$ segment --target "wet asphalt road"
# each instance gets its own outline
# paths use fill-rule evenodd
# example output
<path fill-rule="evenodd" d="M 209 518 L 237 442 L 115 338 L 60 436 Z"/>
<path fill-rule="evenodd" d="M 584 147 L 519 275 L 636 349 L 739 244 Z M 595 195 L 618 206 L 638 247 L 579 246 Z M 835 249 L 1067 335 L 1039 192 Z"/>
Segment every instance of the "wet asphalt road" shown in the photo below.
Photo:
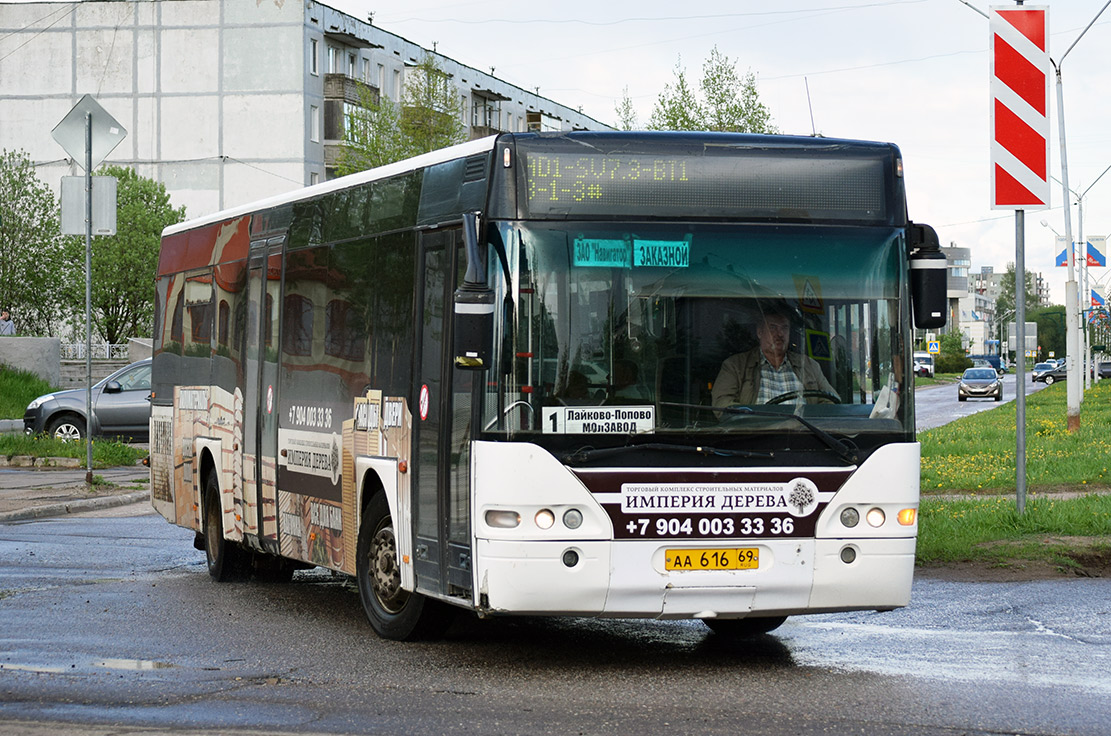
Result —
<path fill-rule="evenodd" d="M 969 399 L 964 402 L 959 402 L 957 384 L 940 385 L 921 388 L 915 391 L 916 430 L 921 431 L 941 426 L 958 418 L 997 407 L 1015 400 L 1016 394 L 1015 385 L 1016 377 L 1013 371 L 1003 375 L 1003 402 L 997 402 L 992 399 Z M 1046 384 L 1032 382 L 1028 371 L 1025 375 L 1025 393 L 1028 395 L 1046 388 Z M 1065 391 L 1064 387 L 1060 385 L 1059 390 Z"/>
<path fill-rule="evenodd" d="M 345 582 L 318 571 L 299 573 L 291 585 L 211 583 L 190 534 L 151 514 L 127 518 L 71 518 L 0 525 L 0 734 L 28 733 L 28 722 L 68 722 L 65 732 L 103 735 L 143 726 L 168 732 L 427 733 L 496 733 L 903 734 L 1107 734 L 1111 693 L 1111 580 L 1076 580 L 1014 584 L 981 584 L 917 579 L 911 606 L 904 610 L 798 617 L 771 635 L 743 644 L 724 641 L 696 622 L 671 622 L 462 618 L 439 643 L 398 644 L 377 639 L 363 619 L 357 595 Z"/>

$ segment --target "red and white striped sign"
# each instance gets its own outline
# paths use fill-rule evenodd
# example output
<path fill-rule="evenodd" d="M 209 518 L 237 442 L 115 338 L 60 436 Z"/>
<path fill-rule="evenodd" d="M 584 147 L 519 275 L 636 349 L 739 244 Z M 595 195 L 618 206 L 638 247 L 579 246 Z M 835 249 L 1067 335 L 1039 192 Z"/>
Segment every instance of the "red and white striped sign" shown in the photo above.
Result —
<path fill-rule="evenodd" d="M 991 182 L 992 209 L 1038 209 L 1048 207 L 1050 193 L 1048 177 L 1049 128 L 1048 115 L 1050 61 L 1047 46 L 1048 10 L 1046 6 L 1002 6 L 990 8 L 992 127 L 991 162 L 992 167 Z"/>

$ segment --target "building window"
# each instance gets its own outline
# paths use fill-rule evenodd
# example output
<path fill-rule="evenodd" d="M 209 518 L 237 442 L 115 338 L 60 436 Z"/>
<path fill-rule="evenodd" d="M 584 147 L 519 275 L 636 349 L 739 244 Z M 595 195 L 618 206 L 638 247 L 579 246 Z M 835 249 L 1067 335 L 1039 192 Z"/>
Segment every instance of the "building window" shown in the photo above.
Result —
<path fill-rule="evenodd" d="M 310 39 L 310 73 L 313 75 L 319 75 L 319 45 L 317 39 Z"/>
<path fill-rule="evenodd" d="M 310 186 L 314 185 L 319 184 L 319 173 L 315 172 L 310 172 Z"/>
<path fill-rule="evenodd" d="M 307 356 L 312 354 L 313 329 L 313 303 L 308 299 L 298 294 L 292 294 L 285 297 L 283 334 L 282 336 L 283 350 L 287 355 Z"/>
<path fill-rule="evenodd" d="M 357 59 L 355 54 L 349 52 L 348 57 L 348 75 L 354 78 L 357 74 Z"/>
<path fill-rule="evenodd" d="M 328 67 L 327 71 L 330 73 L 340 73 L 340 53 L 339 49 L 333 46 L 328 46 Z"/>
<path fill-rule="evenodd" d="M 366 339 L 362 324 L 355 309 L 348 302 L 341 300 L 332 300 L 326 305 L 325 316 L 325 354 L 347 360 L 361 360 L 365 358 Z"/>
<path fill-rule="evenodd" d="M 370 60 L 365 58 L 362 61 L 362 79 L 365 83 L 369 84 L 371 80 L 370 73 Z"/>
<path fill-rule="evenodd" d="M 377 69 L 378 73 L 377 84 L 380 94 L 385 94 L 386 72 L 384 64 L 378 64 Z"/>
<path fill-rule="evenodd" d="M 310 107 L 310 140 L 313 142 L 320 142 L 320 120 L 319 107 L 314 105 Z"/>
<path fill-rule="evenodd" d="M 402 81 L 401 70 L 395 69 L 393 73 L 393 79 L 392 98 L 400 103 L 401 99 Z"/>

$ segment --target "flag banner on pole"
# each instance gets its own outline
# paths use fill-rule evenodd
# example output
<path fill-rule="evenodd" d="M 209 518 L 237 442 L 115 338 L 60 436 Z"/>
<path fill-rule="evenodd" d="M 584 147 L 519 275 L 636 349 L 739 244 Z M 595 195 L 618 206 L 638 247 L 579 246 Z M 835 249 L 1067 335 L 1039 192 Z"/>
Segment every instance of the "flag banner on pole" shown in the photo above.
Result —
<path fill-rule="evenodd" d="M 1091 307 L 1105 307 L 1106 305 L 1105 299 L 1093 288 L 1091 291 Z"/>
<path fill-rule="evenodd" d="M 1088 267 L 1106 267 L 1105 245 L 1106 237 L 1092 237 L 1087 239 L 1087 247 L 1086 262 Z"/>
<path fill-rule="evenodd" d="M 1055 259 L 1055 266 L 1059 267 L 1063 266 L 1067 266 L 1068 258 L 1068 250 L 1065 237 L 1061 236 L 1057 236 L 1055 240 L 1056 248 L 1060 249 Z"/>

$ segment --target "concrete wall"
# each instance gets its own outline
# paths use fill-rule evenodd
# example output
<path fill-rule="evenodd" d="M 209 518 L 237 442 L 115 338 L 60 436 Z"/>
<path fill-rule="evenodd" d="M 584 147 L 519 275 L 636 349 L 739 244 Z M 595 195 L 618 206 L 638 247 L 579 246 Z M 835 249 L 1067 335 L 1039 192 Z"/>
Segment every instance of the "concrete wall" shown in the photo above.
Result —
<path fill-rule="evenodd" d="M 153 340 L 145 338 L 129 338 L 128 343 L 128 358 L 129 364 L 143 359 L 152 357 L 153 349 L 152 350 Z"/>
<path fill-rule="evenodd" d="M 27 371 L 39 376 L 53 387 L 61 386 L 60 338 L 14 337 L 0 337 L 0 363 L 16 369 Z"/>

